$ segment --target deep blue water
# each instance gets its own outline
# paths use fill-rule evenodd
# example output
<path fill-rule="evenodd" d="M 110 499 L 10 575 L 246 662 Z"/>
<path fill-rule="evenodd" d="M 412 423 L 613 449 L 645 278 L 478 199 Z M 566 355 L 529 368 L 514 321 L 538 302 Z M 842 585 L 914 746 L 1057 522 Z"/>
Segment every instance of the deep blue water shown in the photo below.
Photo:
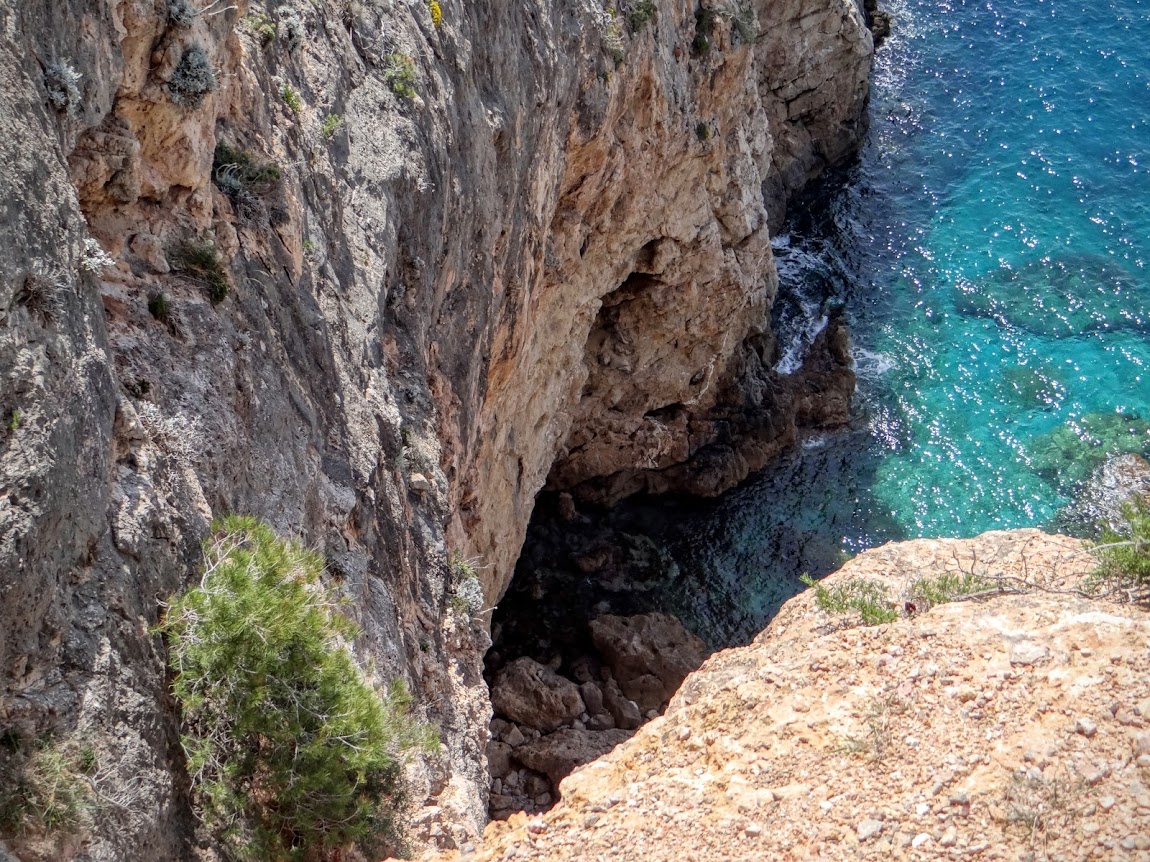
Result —
<path fill-rule="evenodd" d="M 829 295 L 846 300 L 858 369 L 857 428 L 807 439 L 802 453 L 713 504 L 666 540 L 684 573 L 679 608 L 714 643 L 738 641 L 757 631 L 781 601 L 798 590 L 797 573 L 830 571 L 844 555 L 899 537 L 974 535 L 989 529 L 1055 525 L 1093 468 L 1112 452 L 1150 450 L 1150 166 L 1150 0 L 1075 2 L 1040 0 L 901 0 L 886 7 L 895 15 L 894 36 L 878 50 L 872 91 L 871 130 L 859 163 L 826 183 L 833 190 L 793 219 L 775 245 L 783 286 L 775 323 L 797 345 Z"/>

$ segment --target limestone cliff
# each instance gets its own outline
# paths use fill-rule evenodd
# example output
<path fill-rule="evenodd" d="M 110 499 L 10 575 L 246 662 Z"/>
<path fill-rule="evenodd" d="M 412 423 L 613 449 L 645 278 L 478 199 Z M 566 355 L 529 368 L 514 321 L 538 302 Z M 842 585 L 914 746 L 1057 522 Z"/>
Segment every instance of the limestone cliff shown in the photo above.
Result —
<path fill-rule="evenodd" d="M 477 832 L 484 819 L 488 701 L 480 673 L 486 623 L 452 611 L 451 557 L 475 560 L 489 605 L 505 590 L 537 492 L 547 480 L 600 499 L 675 486 L 714 494 L 794 440 L 796 424 L 842 421 L 852 381 L 842 331 L 832 323 L 800 374 L 777 375 L 767 314 L 777 287 L 767 228 L 806 179 L 847 155 L 862 135 L 871 39 L 852 0 L 660 0 L 649 20 L 593 1 L 342 0 L 262 6 L 242 0 L 4 0 L 0 5 L 0 192 L 4 225 L 0 276 L 0 731 L 84 734 L 104 764 L 102 793 L 118 801 L 77 859 L 184 859 L 193 831 L 160 641 L 151 632 L 162 600 L 188 581 L 210 518 L 224 511 L 248 511 L 320 548 L 364 627 L 361 649 L 388 676 L 408 678 L 423 712 L 441 728 L 447 751 L 414 776 L 424 832 L 449 845 Z"/>
<path fill-rule="evenodd" d="M 776 859 L 1145 859 L 1150 857 L 1150 616 L 1145 607 L 1092 598 L 1078 591 L 1095 562 L 1076 540 L 1026 530 L 987 534 L 971 540 L 923 540 L 890 545 L 864 553 L 822 582 L 827 591 L 882 591 L 892 622 L 868 626 L 854 613 L 827 612 L 811 590 L 791 600 L 752 645 L 715 654 L 683 684 L 668 710 L 611 753 L 572 774 L 561 783 L 562 802 L 544 815 L 515 814 L 507 823 L 492 823 L 475 859 L 583 860 Z M 963 583 L 971 598 L 949 602 L 941 585 Z"/>

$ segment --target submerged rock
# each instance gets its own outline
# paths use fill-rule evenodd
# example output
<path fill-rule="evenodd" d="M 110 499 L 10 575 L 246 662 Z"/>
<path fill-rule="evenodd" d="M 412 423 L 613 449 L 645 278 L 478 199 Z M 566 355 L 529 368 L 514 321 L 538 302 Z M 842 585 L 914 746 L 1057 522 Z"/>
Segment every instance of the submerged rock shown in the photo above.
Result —
<path fill-rule="evenodd" d="M 1150 463 L 1139 454 L 1123 454 L 1109 459 L 1094 471 L 1076 502 L 1059 514 L 1059 524 L 1067 529 L 1092 533 L 1101 527 L 1117 530 L 1125 521 L 1123 511 L 1129 504 L 1139 501 L 1150 503 Z"/>
<path fill-rule="evenodd" d="M 1105 257 L 1087 254 L 1073 254 L 1031 261 L 1015 267 L 1004 264 L 976 283 L 960 284 L 956 293 L 955 304 L 958 312 L 972 316 L 987 317 L 1040 336 L 1062 337 L 1127 328 L 1150 329 L 1150 297 L 1145 286 L 1141 284 L 1124 268 Z"/>
<path fill-rule="evenodd" d="M 1079 419 L 1071 421 L 1036 439 L 1029 447 L 1032 468 L 1039 474 L 1066 490 L 1071 490 L 1089 479 L 1095 470 L 1110 458 L 1123 454 L 1144 454 L 1150 450 L 1150 423 L 1135 415 L 1126 413 L 1088 413 Z"/>

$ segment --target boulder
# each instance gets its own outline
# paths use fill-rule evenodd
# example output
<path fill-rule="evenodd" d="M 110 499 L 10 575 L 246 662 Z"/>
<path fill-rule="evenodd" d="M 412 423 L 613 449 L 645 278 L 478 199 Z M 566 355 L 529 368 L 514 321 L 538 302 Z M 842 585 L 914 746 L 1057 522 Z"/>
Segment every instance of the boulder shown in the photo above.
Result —
<path fill-rule="evenodd" d="M 603 686 L 603 698 L 606 709 L 614 721 L 615 726 L 622 729 L 631 730 L 638 728 L 642 723 L 642 714 L 637 704 L 629 699 L 624 695 L 615 681 L 611 679 Z"/>
<path fill-rule="evenodd" d="M 564 728 L 523 746 L 516 750 L 515 757 L 530 769 L 543 773 L 557 786 L 561 780 L 579 766 L 599 758 L 630 737 L 631 733 L 621 730 L 592 731 Z"/>
<path fill-rule="evenodd" d="M 654 613 L 625 617 L 605 615 L 589 623 L 592 640 L 610 668 L 623 694 L 636 703 L 642 711 L 663 709 L 687 675 L 701 665 L 708 653 L 704 642 L 689 631 L 675 617 L 665 614 Z M 615 715 L 620 727 L 624 726 Z"/>
<path fill-rule="evenodd" d="M 578 718 L 585 708 L 577 685 L 559 675 L 549 668 L 527 657 L 514 660 L 499 671 L 491 688 L 491 700 L 495 712 L 520 724 L 546 731 L 553 730 Z"/>

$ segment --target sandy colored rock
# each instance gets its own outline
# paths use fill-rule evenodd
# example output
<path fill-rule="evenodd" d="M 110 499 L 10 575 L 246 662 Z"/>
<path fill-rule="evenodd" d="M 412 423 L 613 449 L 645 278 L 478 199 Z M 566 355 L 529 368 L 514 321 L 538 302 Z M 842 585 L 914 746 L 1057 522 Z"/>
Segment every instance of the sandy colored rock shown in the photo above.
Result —
<path fill-rule="evenodd" d="M 522 657 L 510 663 L 499 671 L 491 687 L 491 700 L 495 712 L 520 724 L 546 731 L 553 730 L 578 718 L 585 708 L 577 685 L 528 657 Z"/>
<path fill-rule="evenodd" d="M 1124 726 L 1111 706 L 1143 703 L 1150 691 L 1150 610 L 1074 593 L 1094 565 L 1077 540 L 1025 530 L 985 534 L 972 540 L 922 540 L 886 546 L 864 553 L 824 581 L 831 587 L 864 577 L 886 587 L 894 608 L 917 578 L 969 572 L 1003 585 L 1002 593 L 946 603 L 882 626 L 866 627 L 849 615 L 829 615 L 817 607 L 812 590 L 793 598 L 751 646 L 718 652 L 687 679 L 666 712 L 609 754 L 577 770 L 561 783 L 561 801 L 542 818 L 547 828 L 528 835 L 522 815 L 488 827 L 476 860 L 677 862 L 683 858 L 741 860 L 969 858 L 1001 860 L 1040 859 L 1138 858 L 1138 837 L 1150 834 L 1150 756 L 1135 754 L 1150 744 L 1143 720 Z M 1011 663 L 1012 646 L 1022 638 L 1042 648 L 1050 658 L 1043 664 Z"/>
<path fill-rule="evenodd" d="M 605 615 L 593 620 L 589 625 L 593 642 L 604 658 L 624 695 L 636 702 L 642 711 L 662 708 L 689 673 L 699 667 L 708 654 L 706 646 L 699 638 L 687 630 L 679 620 L 669 614 L 654 613 L 625 617 Z"/>
<path fill-rule="evenodd" d="M 615 746 L 629 738 L 632 734 L 623 730 L 609 730 L 599 731 L 564 728 L 518 748 L 513 752 L 516 759 L 529 768 L 545 774 L 556 785 L 577 767 L 590 762 L 612 750 Z"/>

